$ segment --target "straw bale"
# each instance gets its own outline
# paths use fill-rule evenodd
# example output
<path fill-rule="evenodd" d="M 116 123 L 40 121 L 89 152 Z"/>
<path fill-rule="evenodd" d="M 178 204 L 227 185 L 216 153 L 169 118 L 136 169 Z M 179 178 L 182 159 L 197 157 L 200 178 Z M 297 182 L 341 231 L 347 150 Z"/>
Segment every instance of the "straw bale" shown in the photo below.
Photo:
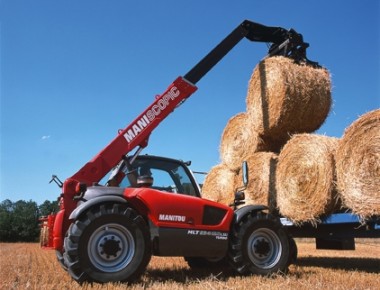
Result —
<path fill-rule="evenodd" d="M 244 160 L 251 154 L 258 151 L 263 151 L 267 149 L 266 145 L 258 135 L 253 125 L 248 118 L 246 113 L 240 113 L 230 118 L 222 134 L 220 145 L 220 155 L 222 162 L 228 166 L 232 171 L 238 171 L 241 166 L 243 160 Z"/>
<path fill-rule="evenodd" d="M 350 125 L 346 130 L 339 144 L 336 157 L 337 177 L 337 182 L 338 190 L 342 197 L 343 204 L 357 214 L 365 218 L 375 214 L 380 215 L 380 108 L 363 115 Z"/>
<path fill-rule="evenodd" d="M 248 90 L 246 100 L 247 110 L 249 117 L 255 125 L 257 131 L 264 141 L 268 138 L 273 141 L 276 140 L 284 145 L 291 135 L 297 133 L 310 133 L 318 129 L 324 122 L 329 112 L 332 103 L 331 94 L 331 85 L 329 72 L 325 69 L 321 68 L 314 68 L 310 66 L 300 64 L 296 64 L 293 60 L 286 57 L 278 56 L 264 59 L 256 66 L 249 82 Z"/>
<path fill-rule="evenodd" d="M 236 172 L 230 170 L 225 164 L 221 163 L 211 168 L 211 169 L 206 176 L 202 188 L 202 198 L 208 199 L 213 201 L 222 203 L 227 205 L 232 202 L 234 198 L 235 184 L 235 180 Z"/>
<path fill-rule="evenodd" d="M 319 216 L 330 213 L 337 208 L 337 200 L 335 186 L 335 165 L 334 156 L 339 139 L 336 138 L 312 134 L 295 134 L 284 147 L 279 155 L 278 160 L 276 175 L 277 205 L 281 214 L 291 219 L 296 223 L 311 222 L 315 224 L 318 220 Z"/>
<path fill-rule="evenodd" d="M 272 152 L 258 152 L 249 156 L 246 160 L 248 165 L 248 183 L 247 187 L 245 191 L 245 204 L 259 204 L 268 206 L 272 212 L 276 207 L 276 198 L 275 177 L 278 155 Z M 239 176 L 236 180 L 237 183 L 235 187 L 241 186 L 242 182 L 242 172 L 240 172 Z"/>

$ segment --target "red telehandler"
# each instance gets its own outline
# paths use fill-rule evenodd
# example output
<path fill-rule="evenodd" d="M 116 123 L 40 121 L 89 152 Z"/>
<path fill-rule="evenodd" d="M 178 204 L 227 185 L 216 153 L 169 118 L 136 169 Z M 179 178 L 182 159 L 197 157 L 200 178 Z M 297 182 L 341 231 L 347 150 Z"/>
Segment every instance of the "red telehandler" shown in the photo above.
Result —
<path fill-rule="evenodd" d="M 309 61 L 306 56 L 306 50 L 309 45 L 303 41 L 303 36 L 292 29 L 288 30 L 280 27 L 270 27 L 245 20 L 183 77 L 179 77 L 140 114 L 135 120 L 119 133 L 113 141 L 71 177 L 62 182 L 54 174 L 52 180 L 63 190 L 59 198 L 60 212 L 42 219 L 42 247 L 55 249 L 59 263 L 78 282 L 90 281 L 103 282 L 136 280 L 145 270 L 152 255 L 163 256 L 183 256 L 191 267 L 224 262 L 241 274 L 255 274 L 266 275 L 277 272 L 285 272 L 290 264 L 296 259 L 297 249 L 294 241 L 282 224 L 279 217 L 271 215 L 263 205 L 244 205 L 244 187 L 231 194 L 231 207 L 201 198 L 200 189 L 188 167 L 191 163 L 173 159 L 139 154 L 147 145 L 150 134 L 171 112 L 197 90 L 195 84 L 243 38 L 253 41 L 271 43 L 268 56 L 281 55 L 309 65 L 317 66 L 317 63 Z M 244 183 L 246 187 L 247 168 L 243 162 Z M 104 185 L 98 184 L 108 173 L 110 177 Z"/>

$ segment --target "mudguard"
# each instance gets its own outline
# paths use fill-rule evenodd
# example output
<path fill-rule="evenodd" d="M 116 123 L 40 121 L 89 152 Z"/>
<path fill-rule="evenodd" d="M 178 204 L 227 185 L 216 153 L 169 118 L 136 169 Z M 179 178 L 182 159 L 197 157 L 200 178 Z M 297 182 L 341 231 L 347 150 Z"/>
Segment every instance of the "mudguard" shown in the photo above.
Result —
<path fill-rule="evenodd" d="M 70 215 L 69 218 L 71 220 L 76 220 L 83 212 L 97 204 L 108 202 L 121 203 L 127 203 L 126 199 L 120 196 L 112 195 L 105 195 L 107 196 L 102 196 L 96 197 L 80 204 Z"/>
<path fill-rule="evenodd" d="M 235 211 L 235 215 L 234 220 L 235 223 L 239 223 L 243 217 L 249 213 L 254 212 L 256 212 L 268 209 L 268 207 L 263 205 L 247 205 L 245 206 L 240 208 Z"/>
<path fill-rule="evenodd" d="M 55 218 L 53 232 L 53 248 L 57 250 L 61 251 L 63 246 L 63 238 L 64 234 L 62 232 L 65 214 L 65 210 L 63 209 L 57 213 L 57 214 Z"/>

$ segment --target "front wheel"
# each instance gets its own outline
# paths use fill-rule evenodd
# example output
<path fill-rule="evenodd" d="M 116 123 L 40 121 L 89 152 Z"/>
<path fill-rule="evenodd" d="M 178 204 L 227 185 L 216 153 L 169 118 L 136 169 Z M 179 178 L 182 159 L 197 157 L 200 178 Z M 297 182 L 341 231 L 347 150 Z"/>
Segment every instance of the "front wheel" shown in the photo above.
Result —
<path fill-rule="evenodd" d="M 149 231 L 144 219 L 131 208 L 118 204 L 103 204 L 94 207 L 87 212 L 70 226 L 67 236 L 64 241 L 64 246 L 65 250 L 64 257 L 65 263 L 71 276 L 78 282 L 90 281 L 103 282 L 101 283 L 120 281 L 132 281 L 139 277 L 145 269 L 151 258 L 151 251 Z"/>
<path fill-rule="evenodd" d="M 242 274 L 250 274 L 269 275 L 275 273 L 283 273 L 287 271 L 289 258 L 289 245 L 288 236 L 280 221 L 269 214 L 260 212 L 248 214 L 239 223 L 234 225 L 232 230 L 230 247 L 229 252 L 229 257 L 230 263 L 235 270 Z"/>
<path fill-rule="evenodd" d="M 67 267 L 64 261 L 64 257 L 63 253 L 59 252 L 61 251 L 56 250 L 55 253 L 56 253 L 56 257 L 59 263 L 63 270 L 67 271 Z"/>

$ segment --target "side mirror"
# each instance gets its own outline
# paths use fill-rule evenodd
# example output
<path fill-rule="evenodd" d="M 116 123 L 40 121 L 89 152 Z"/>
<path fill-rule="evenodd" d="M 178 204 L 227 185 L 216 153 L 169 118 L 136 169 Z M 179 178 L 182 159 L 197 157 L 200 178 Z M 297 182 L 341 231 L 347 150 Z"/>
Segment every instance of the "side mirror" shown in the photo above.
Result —
<path fill-rule="evenodd" d="M 242 166 L 242 176 L 244 187 L 247 187 L 249 178 L 249 173 L 247 161 L 243 161 Z"/>
<path fill-rule="evenodd" d="M 239 188 L 236 189 L 234 197 L 234 202 L 229 206 L 233 206 L 235 210 L 239 205 L 241 205 L 245 203 L 245 196 L 244 189 L 245 191 L 248 185 L 249 176 L 248 169 L 248 165 L 246 161 L 243 161 L 242 166 L 242 171 L 243 187 Z"/>

